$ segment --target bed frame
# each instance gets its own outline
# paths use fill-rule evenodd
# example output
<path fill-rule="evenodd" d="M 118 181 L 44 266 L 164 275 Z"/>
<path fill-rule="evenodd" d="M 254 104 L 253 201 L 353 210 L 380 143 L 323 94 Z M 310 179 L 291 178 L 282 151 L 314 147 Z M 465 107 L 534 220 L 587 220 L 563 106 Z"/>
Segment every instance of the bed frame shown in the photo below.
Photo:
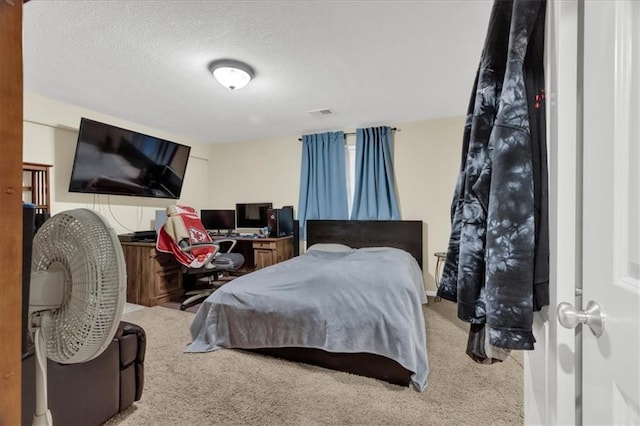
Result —
<path fill-rule="evenodd" d="M 408 252 L 414 256 L 422 269 L 423 222 L 419 221 L 358 221 L 336 220 L 307 220 L 307 247 L 317 243 L 341 243 L 354 248 L 382 246 L 400 248 Z M 316 365 L 327 368 L 382 380 L 396 385 L 409 386 L 412 372 L 406 369 L 394 360 L 378 355 L 366 353 L 333 353 L 319 349 L 292 347 L 284 348 L 264 348 L 251 350 L 259 353 L 292 361 Z"/>

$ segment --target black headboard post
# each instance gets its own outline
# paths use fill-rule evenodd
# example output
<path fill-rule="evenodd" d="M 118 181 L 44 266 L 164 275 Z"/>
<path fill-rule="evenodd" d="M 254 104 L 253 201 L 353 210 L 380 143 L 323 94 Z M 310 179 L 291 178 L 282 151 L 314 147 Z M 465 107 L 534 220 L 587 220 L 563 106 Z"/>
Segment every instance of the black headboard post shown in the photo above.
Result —
<path fill-rule="evenodd" d="M 300 233 L 299 220 L 295 219 L 293 222 L 293 256 L 299 256 L 300 252 Z"/>

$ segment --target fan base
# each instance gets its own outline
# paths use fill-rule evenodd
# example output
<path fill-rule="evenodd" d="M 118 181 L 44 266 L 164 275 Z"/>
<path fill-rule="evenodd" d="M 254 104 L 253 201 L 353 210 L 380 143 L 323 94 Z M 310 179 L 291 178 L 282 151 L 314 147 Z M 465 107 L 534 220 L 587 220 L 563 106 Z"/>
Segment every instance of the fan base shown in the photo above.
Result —
<path fill-rule="evenodd" d="M 52 416 L 50 410 L 47 409 L 45 413 L 41 415 L 34 415 L 32 425 L 35 426 L 51 426 L 53 425 Z"/>

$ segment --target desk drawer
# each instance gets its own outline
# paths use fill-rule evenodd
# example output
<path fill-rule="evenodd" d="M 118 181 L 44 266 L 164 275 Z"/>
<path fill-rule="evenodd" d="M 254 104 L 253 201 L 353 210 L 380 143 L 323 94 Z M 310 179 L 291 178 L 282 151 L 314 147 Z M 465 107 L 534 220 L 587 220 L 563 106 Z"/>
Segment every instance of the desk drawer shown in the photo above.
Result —
<path fill-rule="evenodd" d="M 172 269 L 180 268 L 181 265 L 177 262 L 174 256 L 166 253 L 159 253 L 155 252 L 155 256 L 154 257 L 156 265 L 156 270 L 165 269 L 169 270 Z"/>
<path fill-rule="evenodd" d="M 253 248 L 256 249 L 268 249 L 272 250 L 276 249 L 276 242 L 272 241 L 254 241 L 253 244 Z"/>
<path fill-rule="evenodd" d="M 181 265 L 174 264 L 172 265 L 164 265 L 156 263 L 154 269 L 156 273 L 162 275 L 162 276 L 171 275 L 175 275 L 180 274 L 182 273 L 182 269 Z"/>
<path fill-rule="evenodd" d="M 170 273 L 158 273 L 155 280 L 156 288 L 156 297 L 160 298 L 170 293 L 181 292 L 182 290 L 182 283 L 181 276 L 179 272 L 174 272 Z"/>

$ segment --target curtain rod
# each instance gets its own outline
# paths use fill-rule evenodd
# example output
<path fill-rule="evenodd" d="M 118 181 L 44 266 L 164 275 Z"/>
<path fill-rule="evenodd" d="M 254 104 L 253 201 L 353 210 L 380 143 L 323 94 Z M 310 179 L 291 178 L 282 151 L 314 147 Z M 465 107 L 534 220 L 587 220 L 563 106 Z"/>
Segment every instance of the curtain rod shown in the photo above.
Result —
<path fill-rule="evenodd" d="M 345 132 L 344 134 L 345 136 L 350 135 L 354 135 L 357 133 L 355 132 Z M 390 129 L 393 131 L 396 131 L 397 129 L 398 128 L 394 127 Z M 300 141 L 304 140 L 302 138 L 298 138 L 299 142 Z"/>

